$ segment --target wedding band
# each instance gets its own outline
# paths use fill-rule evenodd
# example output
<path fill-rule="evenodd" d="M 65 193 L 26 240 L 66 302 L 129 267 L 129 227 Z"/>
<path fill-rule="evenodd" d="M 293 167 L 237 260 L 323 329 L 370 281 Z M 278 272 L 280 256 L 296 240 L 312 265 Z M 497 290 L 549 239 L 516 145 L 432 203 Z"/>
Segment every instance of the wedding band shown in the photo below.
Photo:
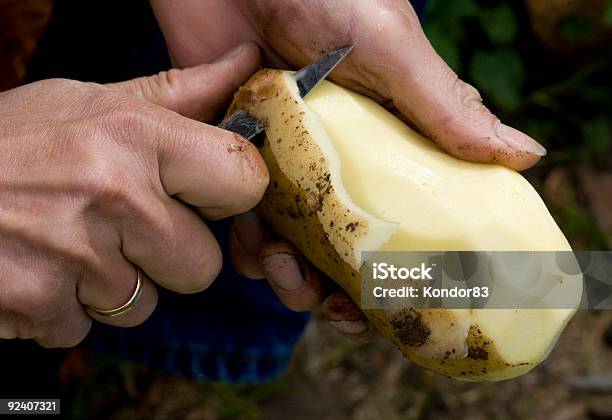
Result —
<path fill-rule="evenodd" d="M 130 311 L 135 305 L 139 299 L 142 293 L 142 282 L 139 269 L 137 269 L 137 281 L 135 289 L 133 294 L 131 298 L 123 305 L 117 308 L 109 310 L 102 310 L 91 308 L 93 311 L 102 316 L 111 317 L 119 316 L 124 314 Z"/>

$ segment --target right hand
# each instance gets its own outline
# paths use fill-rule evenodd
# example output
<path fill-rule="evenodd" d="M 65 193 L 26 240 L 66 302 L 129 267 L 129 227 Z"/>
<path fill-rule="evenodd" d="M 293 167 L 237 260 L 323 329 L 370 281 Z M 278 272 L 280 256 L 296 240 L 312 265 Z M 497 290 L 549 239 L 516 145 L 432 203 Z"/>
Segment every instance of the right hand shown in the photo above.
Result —
<path fill-rule="evenodd" d="M 0 94 L 0 338 L 34 339 L 45 347 L 74 346 L 86 336 L 93 319 L 120 327 L 139 324 L 151 314 L 157 302 L 156 284 L 179 293 L 192 293 L 205 289 L 218 274 L 222 262 L 220 248 L 201 218 L 218 219 L 246 211 L 257 205 L 268 184 L 268 172 L 255 147 L 240 136 L 191 119 L 210 120 L 225 105 L 233 93 L 259 67 L 259 52 L 256 46 L 245 44 L 214 63 L 111 85 L 102 85 L 58 79 L 37 82 Z M 129 313 L 113 318 L 99 316 L 90 308 L 109 309 L 119 307 L 131 297 L 139 268 L 144 290 L 136 306 Z"/>

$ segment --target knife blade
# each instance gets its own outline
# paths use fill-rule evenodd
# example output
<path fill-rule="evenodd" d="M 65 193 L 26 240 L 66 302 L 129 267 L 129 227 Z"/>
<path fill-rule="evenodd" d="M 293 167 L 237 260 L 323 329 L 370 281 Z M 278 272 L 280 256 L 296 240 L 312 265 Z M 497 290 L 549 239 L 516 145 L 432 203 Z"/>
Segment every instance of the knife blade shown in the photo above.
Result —
<path fill-rule="evenodd" d="M 352 51 L 353 45 L 349 45 L 330 52 L 304 67 L 296 72 L 293 77 L 297 84 L 300 92 L 300 96 L 303 98 L 323 80 L 324 80 L 331 71 Z"/>
<path fill-rule="evenodd" d="M 293 77 L 297 84 L 299 89 L 300 95 L 303 98 L 323 80 L 327 77 L 332 70 L 352 51 L 354 45 L 349 45 L 330 52 L 304 67 L 294 73 Z M 219 125 L 219 127 L 239 134 L 249 140 L 253 138 L 264 130 L 264 126 L 254 117 L 244 110 L 240 109 L 224 119 Z"/>

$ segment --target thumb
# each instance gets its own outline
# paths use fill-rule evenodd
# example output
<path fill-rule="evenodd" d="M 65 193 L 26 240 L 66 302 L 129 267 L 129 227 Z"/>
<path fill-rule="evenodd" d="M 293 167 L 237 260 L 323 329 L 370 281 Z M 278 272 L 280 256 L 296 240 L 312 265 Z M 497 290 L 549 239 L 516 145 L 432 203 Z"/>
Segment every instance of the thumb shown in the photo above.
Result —
<path fill-rule="evenodd" d="M 454 156 L 470 161 L 502 164 L 518 170 L 522 170 L 530 167 L 546 154 L 545 148 L 527 135 L 503 123 L 483 105 L 481 96 L 475 88 L 461 80 L 457 76 L 434 50 L 422 31 L 420 25 L 412 25 L 412 48 L 402 51 L 403 56 L 395 59 L 410 71 L 393 73 L 388 81 L 393 101 L 399 111 L 442 148 Z"/>
<path fill-rule="evenodd" d="M 356 15 L 352 19 L 356 29 L 365 34 L 375 34 L 375 36 L 363 36 L 352 40 L 356 47 L 346 61 L 338 67 L 336 75 L 348 85 L 362 87 L 370 96 L 379 101 L 391 100 L 403 117 L 450 154 L 462 159 L 477 162 L 498 163 L 520 170 L 533 166 L 546 152 L 544 148 L 524 133 L 503 124 L 484 106 L 477 90 L 465 82 L 461 81 L 431 46 L 409 2 L 395 2 L 381 9 L 387 11 L 373 14 L 370 7 L 355 8 Z"/>
<path fill-rule="evenodd" d="M 227 106 L 233 94 L 260 66 L 260 49 L 255 43 L 244 43 L 229 51 L 214 62 L 183 69 L 173 69 L 148 77 L 142 77 L 119 83 L 106 84 L 107 87 L 141 97 L 155 104 L 176 112 L 184 116 L 202 121 L 210 121 Z"/>

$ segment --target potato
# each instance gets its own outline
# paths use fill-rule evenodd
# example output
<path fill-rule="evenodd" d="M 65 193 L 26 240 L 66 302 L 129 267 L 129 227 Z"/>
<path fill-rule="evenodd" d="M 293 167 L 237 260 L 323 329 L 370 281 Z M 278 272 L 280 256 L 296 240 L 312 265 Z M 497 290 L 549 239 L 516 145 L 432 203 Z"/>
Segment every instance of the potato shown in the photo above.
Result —
<path fill-rule="evenodd" d="M 503 166 L 465 162 L 446 154 L 373 101 L 328 82 L 323 82 L 303 101 L 289 72 L 265 69 L 259 72 L 239 90 L 229 111 L 244 109 L 264 123 L 266 136 L 260 151 L 270 170 L 270 184 L 261 204 L 261 211 L 274 230 L 292 242 L 314 264 L 336 282 L 359 304 L 361 291 L 359 270 L 362 264 L 362 251 L 497 250 L 570 251 L 570 247 L 535 190 L 516 172 Z M 395 343 L 406 356 L 416 363 L 445 375 L 468 380 L 497 380 L 510 378 L 528 371 L 544 358 L 573 314 L 574 309 L 426 309 L 405 308 L 401 310 L 365 309 L 364 313 L 376 328 Z M 576 306 L 580 299 L 577 283 L 573 282 L 576 289 Z"/>

